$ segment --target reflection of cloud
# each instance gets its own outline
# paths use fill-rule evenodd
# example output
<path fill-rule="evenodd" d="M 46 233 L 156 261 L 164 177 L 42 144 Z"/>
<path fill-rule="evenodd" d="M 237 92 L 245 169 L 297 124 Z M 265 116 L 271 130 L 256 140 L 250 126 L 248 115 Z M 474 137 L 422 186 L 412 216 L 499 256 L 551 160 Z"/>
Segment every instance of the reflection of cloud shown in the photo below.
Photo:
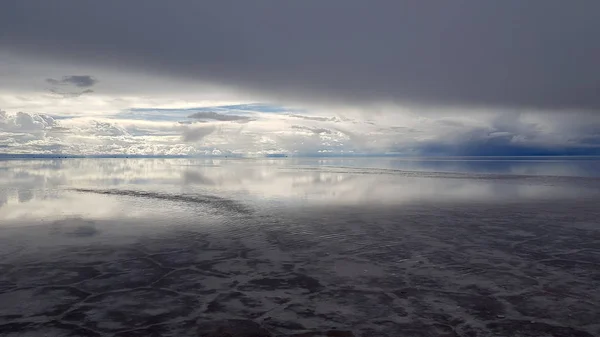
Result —
<path fill-rule="evenodd" d="M 214 181 L 206 177 L 200 173 L 195 171 L 191 171 L 189 170 L 184 172 L 183 173 L 183 180 L 185 185 L 191 184 L 210 185 L 214 185 L 215 183 Z"/>
<path fill-rule="evenodd" d="M 127 217 L 139 216 L 134 214 L 125 214 L 116 204 L 125 202 L 142 203 L 151 207 L 172 201 L 186 203 L 193 209 L 199 204 L 225 211 L 238 213 L 237 208 L 248 209 L 245 203 L 283 201 L 346 205 L 378 203 L 383 204 L 397 204 L 421 201 L 471 200 L 486 201 L 581 196 L 599 191 L 598 178 L 571 178 L 567 176 L 598 176 L 599 161 L 547 161 L 543 162 L 521 161 L 425 160 L 389 159 L 299 158 L 283 160 L 139 159 L 95 159 L 0 161 L 0 203 L 6 203 L 0 210 L 0 225 L 3 218 L 34 217 L 48 218 L 96 214 L 101 217 L 117 214 Z M 83 186 L 104 186 L 106 190 L 82 190 L 83 194 L 54 192 Z M 243 195 L 243 205 L 235 199 Z M 90 229 L 80 229 L 81 235 Z"/>
<path fill-rule="evenodd" d="M 22 203 L 28 202 L 33 199 L 34 195 L 33 190 L 29 189 L 19 189 L 17 193 L 18 195 L 18 200 L 21 204 Z"/>
<path fill-rule="evenodd" d="M 8 201 L 8 197 L 7 193 L 4 189 L 0 188 L 0 208 L 1 208 L 5 205 L 6 205 Z"/>
<path fill-rule="evenodd" d="M 60 171 L 60 164 L 53 160 L 47 160 L 39 162 L 35 161 L 27 161 L 23 162 L 17 161 L 0 161 L 0 193 L 0 207 L 5 204 L 18 202 L 22 204 L 27 203 L 32 203 L 40 199 L 40 190 L 47 188 L 51 189 L 66 183 L 64 173 Z M 44 195 L 45 199 L 49 195 Z"/>
<path fill-rule="evenodd" d="M 89 237 L 97 235 L 99 232 L 96 227 L 94 222 L 77 217 L 59 220 L 54 222 L 50 226 L 52 234 L 62 234 L 66 236 L 79 237 Z"/>

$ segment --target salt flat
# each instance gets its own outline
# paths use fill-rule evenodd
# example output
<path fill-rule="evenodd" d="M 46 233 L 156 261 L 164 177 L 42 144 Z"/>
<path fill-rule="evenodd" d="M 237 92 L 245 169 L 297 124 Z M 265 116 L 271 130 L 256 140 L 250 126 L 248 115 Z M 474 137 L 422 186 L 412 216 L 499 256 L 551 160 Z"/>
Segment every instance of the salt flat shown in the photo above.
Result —
<path fill-rule="evenodd" d="M 268 160 L 222 159 L 85 159 L 0 161 L 0 336 L 212 336 L 224 326 L 241 336 L 600 336 L 600 162 L 593 160 L 415 160 L 384 158 L 352 159 L 284 159 Z"/>

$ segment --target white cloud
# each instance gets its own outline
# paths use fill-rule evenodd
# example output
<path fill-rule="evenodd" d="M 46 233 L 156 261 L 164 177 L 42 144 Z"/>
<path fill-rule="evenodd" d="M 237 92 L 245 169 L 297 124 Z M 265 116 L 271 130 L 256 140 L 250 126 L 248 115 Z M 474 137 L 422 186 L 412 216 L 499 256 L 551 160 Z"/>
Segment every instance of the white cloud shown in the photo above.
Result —
<path fill-rule="evenodd" d="M 237 95 L 226 92 L 217 95 L 214 88 L 203 93 L 201 87 L 164 79 L 164 92 L 160 92 L 160 79 L 136 75 L 131 77 L 104 71 L 105 77 L 91 72 L 64 68 L 61 73 L 90 73 L 99 80 L 94 86 L 94 93 L 77 97 L 52 97 L 43 86 L 37 88 L 23 83 L 10 91 L 0 88 L 0 107 L 8 111 L 0 113 L 0 153 L 116 154 L 161 155 L 262 155 L 276 153 L 301 154 L 374 154 L 395 153 L 415 155 L 455 155 L 509 153 L 511 148 L 540 149 L 600 148 L 600 122 L 592 113 L 550 114 L 540 111 L 473 110 L 408 106 L 385 104 L 366 106 L 321 106 L 310 102 L 287 109 L 274 106 L 232 105 L 240 102 Z M 49 69 L 39 69 L 36 76 L 43 85 L 45 78 L 63 78 Z"/>
<path fill-rule="evenodd" d="M 51 117 L 46 115 L 32 115 L 27 113 L 19 112 L 15 114 L 9 114 L 6 112 L 0 110 L 0 130 L 8 132 L 33 132 L 45 130 L 50 128 L 56 124 L 55 120 Z"/>

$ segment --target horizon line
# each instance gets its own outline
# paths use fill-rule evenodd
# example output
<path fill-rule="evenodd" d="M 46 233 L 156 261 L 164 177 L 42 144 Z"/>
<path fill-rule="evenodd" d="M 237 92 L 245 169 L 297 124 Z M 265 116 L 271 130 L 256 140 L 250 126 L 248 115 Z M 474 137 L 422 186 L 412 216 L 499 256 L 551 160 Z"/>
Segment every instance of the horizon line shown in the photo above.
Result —
<path fill-rule="evenodd" d="M 436 155 L 414 155 L 392 154 L 269 154 L 254 156 L 236 154 L 220 155 L 152 155 L 134 154 L 130 155 L 126 154 L 96 154 L 88 155 L 66 154 L 29 154 L 25 153 L 19 154 L 14 154 L 0 153 L 0 159 L 83 159 L 87 158 L 96 159 L 111 159 L 115 158 L 128 159 L 145 158 L 168 159 L 170 158 L 175 159 L 179 158 L 184 159 L 269 159 L 302 158 L 372 158 L 376 157 L 391 158 L 405 158 L 409 159 L 428 158 L 532 158 L 600 158 L 600 155 L 572 155 L 568 154 L 554 155 L 548 155 L 544 154 L 536 155 Z"/>

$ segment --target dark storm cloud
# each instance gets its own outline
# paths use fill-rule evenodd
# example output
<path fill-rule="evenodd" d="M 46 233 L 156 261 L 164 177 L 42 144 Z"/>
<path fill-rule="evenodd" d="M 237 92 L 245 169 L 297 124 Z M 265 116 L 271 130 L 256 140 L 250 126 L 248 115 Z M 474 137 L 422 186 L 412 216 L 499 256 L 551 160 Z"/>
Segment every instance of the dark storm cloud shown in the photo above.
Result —
<path fill-rule="evenodd" d="M 73 75 L 71 76 L 66 76 L 59 80 L 50 78 L 46 79 L 49 84 L 56 85 L 71 85 L 83 88 L 90 87 L 94 86 L 98 81 L 92 77 L 88 75 Z"/>
<path fill-rule="evenodd" d="M 270 94 L 277 98 L 320 99 L 351 103 L 385 100 L 431 104 L 479 105 L 507 107 L 521 106 L 557 109 L 565 108 L 600 109 L 600 68 L 596 65 L 600 57 L 600 1 L 529 0 L 380 1 L 346 0 L 318 1 L 185 1 L 171 2 L 154 0 L 136 1 L 66 1 L 4 0 L 0 5 L 0 44 L 3 48 L 44 58 L 51 57 L 153 72 L 235 86 L 244 90 Z"/>
<path fill-rule="evenodd" d="M 197 119 L 205 119 L 221 121 L 249 121 L 251 118 L 244 116 L 233 115 L 221 114 L 216 112 L 206 111 L 201 111 L 192 114 L 188 116 L 188 118 Z"/>
<path fill-rule="evenodd" d="M 559 132 L 548 132 L 544 126 L 527 120 L 522 113 L 507 112 L 496 115 L 486 127 L 469 127 L 457 122 L 449 120 L 438 120 L 433 123 L 454 129 L 447 138 L 442 137 L 435 139 L 419 142 L 414 146 L 413 151 L 420 155 L 431 156 L 447 155 L 464 156 L 541 156 L 584 155 L 600 155 L 600 147 L 594 141 L 598 139 L 594 135 L 599 135 L 600 125 L 598 118 L 594 120 L 582 113 L 569 115 L 563 114 L 556 114 L 552 116 Z M 589 121 L 585 126 L 579 121 L 575 121 L 578 117 Z M 569 120 L 575 120 L 572 125 L 569 125 Z"/>
<path fill-rule="evenodd" d="M 87 94 L 95 92 L 89 88 L 93 86 L 97 83 L 96 79 L 89 75 L 71 75 L 69 76 L 63 76 L 61 80 L 50 78 L 46 79 L 47 83 L 55 87 L 67 87 L 88 88 L 84 90 L 78 91 L 66 91 L 53 88 L 48 89 L 49 92 L 54 95 L 61 98 L 75 98 Z"/>

